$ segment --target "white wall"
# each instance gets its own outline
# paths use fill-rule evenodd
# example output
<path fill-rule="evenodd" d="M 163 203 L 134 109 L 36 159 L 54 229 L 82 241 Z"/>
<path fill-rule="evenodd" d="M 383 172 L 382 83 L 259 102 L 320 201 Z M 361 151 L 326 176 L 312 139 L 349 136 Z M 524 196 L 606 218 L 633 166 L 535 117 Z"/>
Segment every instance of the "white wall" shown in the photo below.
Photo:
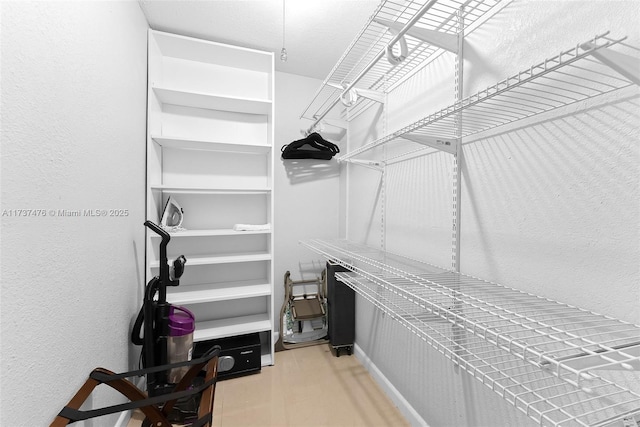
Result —
<path fill-rule="evenodd" d="M 461 271 L 475 276 L 640 325 L 639 219 L 640 181 L 640 124 L 639 91 L 637 86 L 630 96 L 618 96 L 596 105 L 581 105 L 527 126 L 504 129 L 487 137 L 465 140 L 464 150 L 461 237 Z M 628 43 L 640 47 L 640 9 L 635 1 L 557 1 L 515 0 L 465 40 L 464 95 L 468 95 L 609 29 L 613 36 L 629 36 Z M 451 262 L 452 156 L 441 153 L 434 153 L 388 167 L 384 193 L 380 193 L 379 173 L 349 165 L 349 197 L 348 238 L 380 246 L 382 217 L 384 211 L 386 249 L 450 268 Z M 358 298 L 356 342 L 429 425 L 527 425 L 531 421 L 476 380 L 456 371 L 442 356 Z M 446 53 L 389 95 L 388 111 L 371 110 L 350 123 L 349 146 L 356 147 L 380 134 L 385 117 L 390 132 L 453 102 L 454 88 L 452 55 Z"/>
<path fill-rule="evenodd" d="M 99 365 L 119 372 L 135 366 L 140 351 L 128 344 L 131 322 L 141 305 L 140 294 L 143 287 L 146 89 L 146 21 L 136 2 L 4 2 L 0 3 L 2 18 L 2 200 L 2 255 L 1 325 L 2 329 L 2 395 L 0 424 L 4 426 L 48 425 L 85 380 L 91 370 Z M 60 210 L 100 210 L 127 209 L 122 217 L 61 216 Z M 97 408 L 115 400 L 111 393 L 99 390 L 88 403 Z M 86 424 L 113 426 L 117 415 Z M 20 209 L 43 210 L 27 217 Z"/>
<path fill-rule="evenodd" d="M 280 160 L 280 147 L 302 138 L 301 130 L 306 130 L 312 123 L 307 119 L 297 119 L 321 84 L 319 80 L 286 73 L 277 72 L 275 82 L 276 115 L 275 124 L 275 152 L 276 158 L 274 175 L 275 187 L 275 219 L 274 224 L 275 236 L 275 290 L 276 330 L 280 329 L 278 316 L 284 299 L 284 274 L 289 269 L 293 280 L 313 279 L 321 274 L 324 264 L 321 257 L 303 248 L 298 241 L 313 238 L 338 238 L 340 167 L 335 158 L 329 161 L 308 159 L 294 160 Z M 338 139 L 337 128 L 328 128 L 320 134 L 327 140 L 342 146 Z"/>

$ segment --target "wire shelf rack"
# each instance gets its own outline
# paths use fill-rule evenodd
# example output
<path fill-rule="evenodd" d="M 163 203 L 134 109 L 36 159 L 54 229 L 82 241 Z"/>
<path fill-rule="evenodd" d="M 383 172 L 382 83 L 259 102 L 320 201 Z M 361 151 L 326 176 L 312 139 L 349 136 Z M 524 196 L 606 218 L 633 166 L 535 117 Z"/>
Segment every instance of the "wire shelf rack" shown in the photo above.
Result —
<path fill-rule="evenodd" d="M 383 92 L 407 76 L 420 65 L 443 50 L 409 35 L 405 37 L 407 48 L 406 58 L 399 64 L 392 64 L 385 59 L 387 47 L 393 44 L 401 36 L 390 31 L 379 22 L 389 21 L 409 28 L 414 26 L 447 34 L 457 34 L 459 30 L 458 14 L 461 9 L 465 29 L 471 27 L 495 7 L 501 0 L 383 0 L 343 54 L 302 113 L 301 118 L 316 119 L 323 117 L 338 104 L 344 89 L 359 88 Z M 354 116 L 367 108 L 373 101 L 360 97 L 350 109 L 350 114 Z"/>
<path fill-rule="evenodd" d="M 344 240 L 312 240 L 301 243 L 328 259 L 349 269 L 350 273 L 337 273 L 339 279 L 351 287 L 360 295 L 393 318 L 529 416 L 543 425 L 605 425 L 631 416 L 640 422 L 640 395 L 593 373 L 602 369 L 640 370 L 640 326 L 597 314 L 490 282 Z"/>
<path fill-rule="evenodd" d="M 400 138 L 418 142 L 422 140 L 436 140 L 453 144 L 459 137 L 463 138 L 570 105 L 574 104 L 639 83 L 631 77 L 621 74 L 619 69 L 613 68 L 610 62 L 594 58 L 603 51 L 622 42 L 626 38 L 614 39 L 606 33 L 579 44 L 499 82 L 390 134 L 362 146 L 338 158 L 341 161 L 345 161 L 377 147 Z"/>

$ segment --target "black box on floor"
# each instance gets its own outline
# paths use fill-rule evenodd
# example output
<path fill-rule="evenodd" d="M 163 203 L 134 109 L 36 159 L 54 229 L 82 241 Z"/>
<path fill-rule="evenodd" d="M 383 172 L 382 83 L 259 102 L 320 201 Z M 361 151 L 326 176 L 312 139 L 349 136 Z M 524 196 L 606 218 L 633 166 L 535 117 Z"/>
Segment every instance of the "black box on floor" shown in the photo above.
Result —
<path fill-rule="evenodd" d="M 193 359 L 202 355 L 215 344 L 221 346 L 221 367 L 231 363 L 229 357 L 233 358 L 233 364 L 230 370 L 221 371 L 217 374 L 219 379 L 224 379 L 252 373 L 260 372 L 261 368 L 261 347 L 260 338 L 258 333 L 243 335 L 213 340 L 203 341 L 195 343 L 193 354 Z"/>

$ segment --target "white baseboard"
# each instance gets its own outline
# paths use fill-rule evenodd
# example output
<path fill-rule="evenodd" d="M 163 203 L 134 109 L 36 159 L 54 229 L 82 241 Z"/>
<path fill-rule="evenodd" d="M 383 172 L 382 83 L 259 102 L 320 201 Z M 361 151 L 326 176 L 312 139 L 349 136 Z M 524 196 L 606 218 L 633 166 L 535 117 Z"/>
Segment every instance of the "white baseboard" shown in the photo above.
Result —
<path fill-rule="evenodd" d="M 353 345 L 354 354 L 374 379 L 380 386 L 386 394 L 398 408 L 403 415 L 412 426 L 430 427 L 425 421 L 393 385 L 376 366 L 357 344 Z"/>

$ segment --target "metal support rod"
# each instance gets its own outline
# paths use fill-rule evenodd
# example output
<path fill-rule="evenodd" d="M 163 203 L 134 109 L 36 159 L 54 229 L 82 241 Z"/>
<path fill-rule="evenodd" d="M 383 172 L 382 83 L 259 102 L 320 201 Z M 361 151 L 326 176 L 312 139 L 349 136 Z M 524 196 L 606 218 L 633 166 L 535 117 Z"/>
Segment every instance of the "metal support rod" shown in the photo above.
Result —
<path fill-rule="evenodd" d="M 382 194 L 381 201 L 382 199 L 381 214 L 381 231 L 380 229 L 381 237 L 380 246 L 383 251 L 386 251 L 386 228 L 387 214 L 386 210 L 387 202 L 386 204 L 387 190 L 387 169 L 386 165 L 387 151 L 386 147 L 383 147 L 383 157 L 385 161 L 382 165 L 381 174 Z M 384 101 L 382 104 L 382 130 L 383 134 L 387 134 L 388 124 L 388 105 L 386 101 L 386 95 Z M 384 77 L 384 92 L 387 93 L 388 83 L 387 74 Z"/>
<path fill-rule="evenodd" d="M 441 48 L 453 53 L 457 53 L 459 48 L 458 41 L 458 35 L 435 30 L 431 30 L 424 28 L 414 27 L 416 28 L 410 28 L 407 32 L 408 35 L 434 46 Z M 403 25 L 384 19 L 374 19 L 374 22 L 387 27 L 395 31 L 399 30 Z"/>
<path fill-rule="evenodd" d="M 452 270 L 458 274 L 460 271 L 460 231 L 462 164 L 463 149 L 461 141 L 462 129 L 462 112 L 458 112 L 454 118 L 456 142 L 453 162 L 452 205 L 453 210 L 452 215 Z M 457 48 L 455 66 L 455 98 L 456 102 L 461 102 L 463 91 L 463 49 L 464 9 L 462 6 L 458 11 L 456 17 L 459 31 L 457 42 Z M 460 356 L 464 355 L 463 345 L 467 338 L 465 329 L 457 324 L 452 325 L 452 336 L 454 343 L 454 353 Z M 451 306 L 456 312 L 462 310 L 462 303 L 455 297 L 461 290 L 459 284 L 454 284 L 451 289 Z M 460 365 L 456 362 L 453 366 L 457 369 Z"/>
<path fill-rule="evenodd" d="M 463 163 L 462 132 L 462 111 L 459 111 L 454 118 L 457 143 L 455 149 L 453 171 L 453 196 L 452 235 L 452 269 L 456 272 L 460 272 L 460 238 L 461 192 L 462 171 Z M 463 61 L 464 19 L 464 9 L 462 6 L 457 13 L 458 29 L 458 42 L 455 66 L 455 94 L 456 104 L 462 100 L 463 90 Z"/>
<path fill-rule="evenodd" d="M 351 90 L 354 91 L 356 95 L 365 98 L 372 100 L 379 103 L 383 103 L 385 95 L 383 92 L 367 89 L 355 88 Z M 338 89 L 343 90 L 343 86 L 333 83 L 327 83 L 328 86 Z"/>

